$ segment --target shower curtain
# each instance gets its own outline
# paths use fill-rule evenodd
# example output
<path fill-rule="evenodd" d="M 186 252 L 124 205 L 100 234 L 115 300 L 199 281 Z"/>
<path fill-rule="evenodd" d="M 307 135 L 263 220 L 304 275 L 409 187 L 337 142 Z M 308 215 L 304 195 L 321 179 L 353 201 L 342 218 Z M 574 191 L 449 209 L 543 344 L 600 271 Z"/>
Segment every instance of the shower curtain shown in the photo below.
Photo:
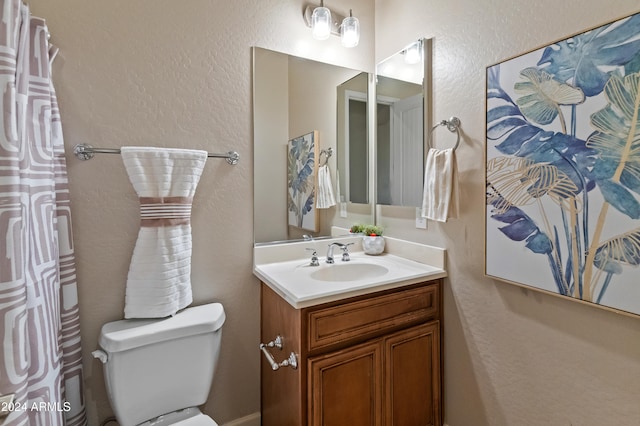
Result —
<path fill-rule="evenodd" d="M 0 164 L 0 396 L 14 394 L 13 404 L 2 403 L 0 408 L 10 412 L 1 425 L 85 425 L 78 304 L 71 227 L 68 186 L 59 112 L 50 75 L 50 62 L 56 53 L 48 44 L 48 30 L 43 20 L 31 16 L 27 7 L 19 0 L 3 0 L 0 26 Z"/>

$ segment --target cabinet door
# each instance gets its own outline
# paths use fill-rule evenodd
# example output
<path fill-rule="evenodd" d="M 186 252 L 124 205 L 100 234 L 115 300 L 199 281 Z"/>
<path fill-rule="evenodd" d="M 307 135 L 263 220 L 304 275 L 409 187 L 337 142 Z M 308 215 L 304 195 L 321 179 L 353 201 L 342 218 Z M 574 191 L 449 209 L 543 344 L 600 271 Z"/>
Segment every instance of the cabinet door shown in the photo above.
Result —
<path fill-rule="evenodd" d="M 382 341 L 378 339 L 358 346 L 308 359 L 308 424 L 315 426 L 382 426 Z"/>
<path fill-rule="evenodd" d="M 440 411 L 440 343 L 439 322 L 435 321 L 430 323 L 407 329 L 384 338 L 385 354 L 385 408 L 384 412 L 385 426 L 441 426 Z"/>

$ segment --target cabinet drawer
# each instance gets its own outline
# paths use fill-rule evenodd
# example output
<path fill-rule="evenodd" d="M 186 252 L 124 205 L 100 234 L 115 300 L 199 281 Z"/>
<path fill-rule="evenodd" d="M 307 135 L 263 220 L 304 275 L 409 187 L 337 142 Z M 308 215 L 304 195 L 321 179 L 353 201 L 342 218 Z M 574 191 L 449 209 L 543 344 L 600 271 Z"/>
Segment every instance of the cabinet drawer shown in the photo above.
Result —
<path fill-rule="evenodd" d="M 439 311 L 439 280 L 432 285 L 425 286 L 383 295 L 312 311 L 308 313 L 308 330 L 309 334 L 308 347 L 309 351 L 340 344 L 346 344 L 353 340 L 360 341 L 380 335 L 396 329 L 437 318 Z"/>

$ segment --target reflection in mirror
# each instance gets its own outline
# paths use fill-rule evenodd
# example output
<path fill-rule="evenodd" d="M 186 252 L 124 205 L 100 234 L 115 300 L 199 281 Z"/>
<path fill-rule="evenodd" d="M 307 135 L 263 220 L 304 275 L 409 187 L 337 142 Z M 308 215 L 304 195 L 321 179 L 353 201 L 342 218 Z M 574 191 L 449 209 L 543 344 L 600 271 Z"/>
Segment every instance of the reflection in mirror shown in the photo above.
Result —
<path fill-rule="evenodd" d="M 377 162 L 376 166 L 377 182 L 377 203 L 385 205 L 406 206 L 418 207 L 422 205 L 424 159 L 424 50 L 424 40 L 419 40 L 379 64 L 376 69 L 377 128 L 376 135 Z"/>
<path fill-rule="evenodd" d="M 303 239 L 305 235 L 316 237 L 331 235 L 331 226 L 346 228 L 357 222 L 373 223 L 373 206 L 345 203 L 345 215 L 341 214 L 340 204 L 329 208 L 315 210 L 319 217 L 319 231 L 315 232 L 289 225 L 287 162 L 287 145 L 290 140 L 317 131 L 318 152 L 331 147 L 336 154 L 327 159 L 336 202 L 345 190 L 336 186 L 338 180 L 346 180 L 337 171 L 337 157 L 342 158 L 345 148 L 339 144 L 337 136 L 348 126 L 350 133 L 358 134 L 358 142 L 353 142 L 355 150 L 366 150 L 362 157 L 367 158 L 366 149 L 368 144 L 366 128 L 358 131 L 357 127 L 368 121 L 357 114 L 355 106 L 348 123 L 344 121 L 344 105 L 340 106 L 339 93 L 348 89 L 366 93 L 371 80 L 364 74 L 364 88 L 359 85 L 349 86 L 342 83 L 356 81 L 361 71 L 344 68 L 255 47 L 253 51 L 254 178 L 254 242 L 259 243 Z M 357 184 L 369 188 L 370 184 L 366 180 Z M 314 168 L 316 171 L 318 158 L 314 158 Z M 317 176 L 313 182 L 317 187 Z"/>
<path fill-rule="evenodd" d="M 368 204 L 368 157 L 369 151 L 368 147 L 367 126 L 368 122 L 367 117 L 367 94 L 368 74 L 361 73 L 338 86 L 338 131 L 337 136 L 338 156 L 337 161 L 338 165 L 339 201 L 364 204 Z"/>

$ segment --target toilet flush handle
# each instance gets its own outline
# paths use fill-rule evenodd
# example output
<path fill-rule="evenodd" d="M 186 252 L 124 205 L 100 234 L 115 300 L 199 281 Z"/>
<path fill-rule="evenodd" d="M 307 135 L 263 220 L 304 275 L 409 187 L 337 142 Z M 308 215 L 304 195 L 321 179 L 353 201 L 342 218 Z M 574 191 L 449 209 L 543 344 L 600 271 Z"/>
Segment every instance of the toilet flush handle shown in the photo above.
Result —
<path fill-rule="evenodd" d="M 101 350 L 96 350 L 92 352 L 93 357 L 98 359 L 104 364 L 106 363 L 108 359 L 108 354 Z"/>

